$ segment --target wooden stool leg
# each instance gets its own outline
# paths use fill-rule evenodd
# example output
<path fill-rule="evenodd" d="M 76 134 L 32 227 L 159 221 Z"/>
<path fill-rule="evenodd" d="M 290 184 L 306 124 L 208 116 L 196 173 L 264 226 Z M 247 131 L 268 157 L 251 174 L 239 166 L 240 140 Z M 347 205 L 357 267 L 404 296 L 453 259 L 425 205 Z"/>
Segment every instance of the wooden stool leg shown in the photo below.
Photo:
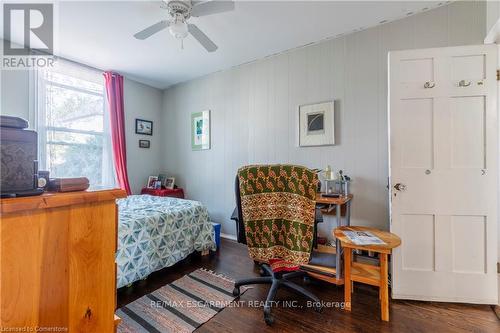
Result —
<path fill-rule="evenodd" d="M 381 273 L 380 295 L 381 317 L 383 321 L 389 321 L 389 310 L 388 287 L 388 255 L 384 253 L 380 253 L 380 275 Z"/>
<path fill-rule="evenodd" d="M 345 308 L 347 311 L 351 311 L 351 259 L 352 249 L 348 248 L 344 248 L 344 296 Z"/>

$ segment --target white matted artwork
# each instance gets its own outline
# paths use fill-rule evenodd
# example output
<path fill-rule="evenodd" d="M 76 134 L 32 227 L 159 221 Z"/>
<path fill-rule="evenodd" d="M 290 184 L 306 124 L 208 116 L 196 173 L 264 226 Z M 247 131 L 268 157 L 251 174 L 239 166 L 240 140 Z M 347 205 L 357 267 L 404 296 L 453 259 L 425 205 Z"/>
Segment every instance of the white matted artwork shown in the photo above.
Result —
<path fill-rule="evenodd" d="M 299 146 L 303 147 L 312 146 L 318 146 L 333 145 L 335 144 L 334 103 L 333 101 L 319 103 L 299 106 Z"/>
<path fill-rule="evenodd" d="M 200 112 L 191 114 L 191 132 L 192 150 L 201 150 L 210 149 L 210 110 Z"/>

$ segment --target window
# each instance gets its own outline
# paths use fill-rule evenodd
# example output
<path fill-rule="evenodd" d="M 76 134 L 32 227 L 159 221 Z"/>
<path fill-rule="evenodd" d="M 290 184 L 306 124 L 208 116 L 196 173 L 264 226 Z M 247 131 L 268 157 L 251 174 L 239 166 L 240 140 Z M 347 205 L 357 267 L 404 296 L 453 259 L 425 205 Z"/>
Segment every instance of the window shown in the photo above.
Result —
<path fill-rule="evenodd" d="M 37 116 L 37 128 L 39 135 L 39 170 L 49 170 L 51 177 L 87 177 L 92 187 L 114 187 L 115 181 L 112 158 L 109 118 L 106 107 L 106 98 L 103 75 L 99 72 L 64 61 L 58 60 L 55 66 L 49 69 L 42 69 L 37 72 L 36 102 Z"/>

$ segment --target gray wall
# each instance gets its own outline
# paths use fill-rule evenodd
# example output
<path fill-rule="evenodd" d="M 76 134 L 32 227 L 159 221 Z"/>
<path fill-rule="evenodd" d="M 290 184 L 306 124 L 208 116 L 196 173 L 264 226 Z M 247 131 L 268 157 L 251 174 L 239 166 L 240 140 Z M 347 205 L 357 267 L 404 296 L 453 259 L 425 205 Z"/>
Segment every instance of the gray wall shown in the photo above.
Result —
<path fill-rule="evenodd" d="M 158 175 L 160 170 L 161 158 L 162 149 L 160 119 L 162 111 L 162 91 L 132 80 L 124 79 L 124 98 L 126 139 L 127 149 L 127 165 L 131 189 L 133 193 L 140 193 L 141 188 L 146 185 L 148 176 L 153 175 Z M 135 118 L 153 121 L 153 136 L 141 135 L 135 134 Z M 151 141 L 151 149 L 138 148 L 138 139 L 145 139 Z"/>
<path fill-rule="evenodd" d="M 155 175 L 159 174 L 160 158 L 160 115 L 162 111 L 162 91 L 126 78 L 124 82 L 124 101 L 126 125 L 127 162 L 130 185 L 133 193 L 139 193 L 141 189 L 146 183 L 148 175 Z M 28 70 L 1 70 L 0 75 L 0 114 L 17 116 L 33 122 L 34 120 L 33 108 L 30 108 L 30 76 Z M 154 133 L 152 137 L 135 134 L 135 117 L 154 121 Z M 143 149 L 138 147 L 138 139 L 146 139 L 151 140 L 151 149 Z"/>
<path fill-rule="evenodd" d="M 494 1 L 487 1 L 486 5 L 487 9 L 486 20 L 486 34 L 489 34 L 488 33 L 496 23 L 500 17 L 500 1 L 496 0 L 492 0 Z"/>
<path fill-rule="evenodd" d="M 212 220 L 223 223 L 223 232 L 235 235 L 234 223 L 228 219 L 234 207 L 233 181 L 237 168 L 248 163 L 295 163 L 314 168 L 323 168 L 329 163 L 335 170 L 342 169 L 354 178 L 352 190 L 355 196 L 353 203 L 353 224 L 389 228 L 388 196 L 386 187 L 388 174 L 387 109 L 387 54 L 389 50 L 436 47 L 469 44 L 482 44 L 485 35 L 486 17 L 486 5 L 482 2 L 458 2 L 450 5 L 333 40 L 294 50 L 226 71 L 217 73 L 172 87 L 164 92 L 162 169 L 175 176 L 177 183 L 185 189 L 189 198 L 202 201 L 209 209 Z M 297 105 L 335 99 L 337 145 L 328 147 L 300 148 L 296 146 Z M 190 114 L 207 109 L 212 110 L 212 150 L 192 151 L 190 141 Z M 331 231 L 331 221 L 322 225 L 321 232 L 327 237 Z"/>

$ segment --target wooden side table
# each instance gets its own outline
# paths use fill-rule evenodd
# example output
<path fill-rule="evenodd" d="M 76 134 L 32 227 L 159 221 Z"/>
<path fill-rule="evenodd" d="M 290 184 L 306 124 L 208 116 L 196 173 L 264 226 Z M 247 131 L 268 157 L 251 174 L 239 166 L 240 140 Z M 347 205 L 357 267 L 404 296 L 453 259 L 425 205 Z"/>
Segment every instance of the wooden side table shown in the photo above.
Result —
<path fill-rule="evenodd" d="M 334 235 L 341 243 L 341 245 L 344 249 L 344 277 L 345 309 L 351 311 L 351 305 L 352 281 L 359 282 L 379 287 L 379 294 L 381 309 L 381 317 L 383 321 L 389 321 L 388 273 L 388 255 L 391 254 L 393 248 L 398 247 L 401 243 L 400 238 L 394 234 L 376 229 L 367 227 L 351 226 L 345 226 L 334 229 Z M 353 243 L 342 231 L 369 231 L 386 243 L 383 245 L 358 245 Z M 352 262 L 352 249 L 368 250 L 379 253 L 380 266 Z"/>

